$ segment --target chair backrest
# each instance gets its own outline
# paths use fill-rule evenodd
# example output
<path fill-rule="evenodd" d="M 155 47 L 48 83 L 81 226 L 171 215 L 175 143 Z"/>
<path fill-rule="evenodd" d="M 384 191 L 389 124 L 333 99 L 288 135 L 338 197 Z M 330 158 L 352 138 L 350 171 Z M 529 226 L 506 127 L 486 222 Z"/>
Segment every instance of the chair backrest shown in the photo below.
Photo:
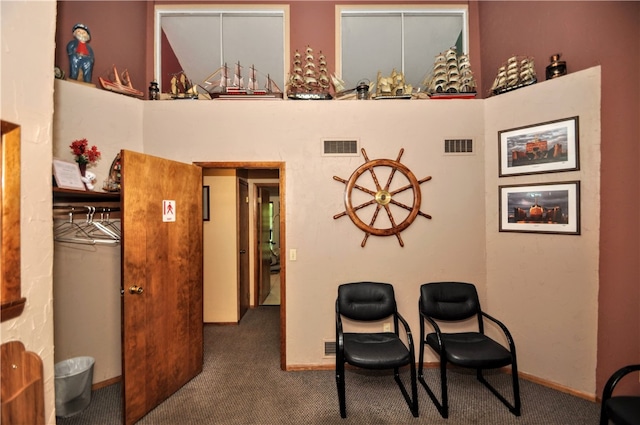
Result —
<path fill-rule="evenodd" d="M 438 320 L 464 320 L 480 313 L 480 307 L 478 295 L 474 284 L 459 282 L 434 282 L 421 285 L 420 290 L 420 300 L 419 305 L 421 313 Z"/>
<path fill-rule="evenodd" d="M 338 287 L 338 296 L 336 304 L 337 311 L 342 315 L 350 319 L 365 321 L 381 320 L 396 313 L 396 303 L 392 284 L 373 282 L 357 282 L 343 284 Z"/>

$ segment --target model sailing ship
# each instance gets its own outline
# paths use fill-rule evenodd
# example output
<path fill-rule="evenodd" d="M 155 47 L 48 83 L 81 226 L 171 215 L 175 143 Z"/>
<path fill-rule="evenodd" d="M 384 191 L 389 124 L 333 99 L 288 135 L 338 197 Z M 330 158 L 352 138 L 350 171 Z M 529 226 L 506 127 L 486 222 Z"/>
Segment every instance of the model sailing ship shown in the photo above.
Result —
<path fill-rule="evenodd" d="M 326 58 L 320 50 L 317 61 L 314 56 L 313 50 L 310 46 L 306 46 L 304 62 L 301 55 L 297 49 L 293 57 L 292 70 L 288 79 L 287 90 L 288 98 L 293 99 L 326 100 L 333 99 L 329 92 L 331 87 L 331 78 L 328 71 Z"/>
<path fill-rule="evenodd" d="M 130 96 L 139 97 L 145 96 L 143 92 L 134 88 L 132 85 L 128 70 L 123 71 L 120 76 L 115 65 L 113 65 L 112 74 L 112 80 L 106 78 L 98 77 L 103 89 Z"/>
<path fill-rule="evenodd" d="M 372 97 L 375 99 L 411 99 L 413 90 L 412 84 L 407 84 L 403 73 L 393 69 L 389 77 L 383 77 L 380 71 L 378 71 L 375 92 Z"/>
<path fill-rule="evenodd" d="M 476 95 L 476 82 L 472 72 L 468 55 L 458 55 L 456 47 L 452 47 L 446 51 L 436 55 L 432 72 L 423 83 L 426 88 L 427 95 L 432 98 L 474 98 Z"/>
<path fill-rule="evenodd" d="M 207 78 L 204 82 L 204 89 L 210 94 L 213 99 L 250 98 L 283 98 L 282 92 L 275 82 L 271 79 L 268 73 L 265 79 L 264 88 L 260 88 L 258 77 L 258 72 L 252 64 L 249 70 L 249 76 L 247 85 L 245 86 L 242 74 L 242 67 L 238 61 L 234 68 L 233 78 L 230 76 L 228 67 L 226 63 Z"/>
<path fill-rule="evenodd" d="M 170 82 L 171 86 L 171 97 L 174 99 L 198 99 L 199 95 L 197 89 L 193 84 L 186 76 L 185 72 L 180 72 L 176 74 L 173 74 Z"/>
<path fill-rule="evenodd" d="M 491 88 L 491 92 L 495 95 L 500 94 L 536 83 L 537 80 L 533 58 L 520 56 L 513 56 L 507 60 L 507 62 L 498 69 L 498 73 L 494 82 Z"/>

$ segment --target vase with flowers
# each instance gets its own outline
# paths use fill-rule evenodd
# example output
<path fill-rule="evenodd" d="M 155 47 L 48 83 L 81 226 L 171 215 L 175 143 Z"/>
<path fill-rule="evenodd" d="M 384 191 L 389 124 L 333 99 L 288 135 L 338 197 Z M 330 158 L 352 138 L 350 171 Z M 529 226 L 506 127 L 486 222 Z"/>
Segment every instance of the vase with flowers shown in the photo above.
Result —
<path fill-rule="evenodd" d="M 73 141 L 70 146 L 72 152 L 75 158 L 75 160 L 79 165 L 80 170 L 83 177 L 85 176 L 87 166 L 91 166 L 95 164 L 101 157 L 101 153 L 95 145 L 89 147 L 88 139 L 85 138 Z"/>

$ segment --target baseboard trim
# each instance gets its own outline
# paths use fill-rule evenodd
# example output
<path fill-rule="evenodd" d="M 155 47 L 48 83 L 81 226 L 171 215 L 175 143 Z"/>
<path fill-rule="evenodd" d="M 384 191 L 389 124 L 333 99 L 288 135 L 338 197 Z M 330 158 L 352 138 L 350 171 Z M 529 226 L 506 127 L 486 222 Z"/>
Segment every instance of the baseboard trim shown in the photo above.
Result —
<path fill-rule="evenodd" d="M 576 390 L 549 380 L 543 379 L 527 373 L 519 372 L 518 374 L 519 378 L 538 384 L 551 389 L 593 402 L 597 402 L 598 400 L 596 395 Z M 321 365 L 288 365 L 285 371 L 320 371 L 335 370 L 335 364 L 325 364 Z M 423 367 L 428 369 L 435 368 L 439 368 L 439 362 L 427 362 Z M 509 366 L 501 369 L 506 373 L 511 373 Z M 345 366 L 349 369 L 349 364 Z"/>
<path fill-rule="evenodd" d="M 107 380 L 92 384 L 92 390 L 95 391 L 108 386 L 112 385 L 121 381 L 121 376 L 118 376 L 113 378 L 107 379 Z"/>

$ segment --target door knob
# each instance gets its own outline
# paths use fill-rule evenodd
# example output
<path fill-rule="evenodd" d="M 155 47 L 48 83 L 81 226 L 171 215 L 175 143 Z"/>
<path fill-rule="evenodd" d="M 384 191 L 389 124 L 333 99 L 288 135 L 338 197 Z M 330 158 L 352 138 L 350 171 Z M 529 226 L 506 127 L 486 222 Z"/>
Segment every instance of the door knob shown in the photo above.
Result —
<path fill-rule="evenodd" d="M 136 285 L 134 285 L 129 287 L 129 292 L 132 294 L 142 294 L 143 292 L 143 288 Z"/>
<path fill-rule="evenodd" d="M 240 254 L 245 254 L 246 252 L 246 250 L 242 249 L 238 252 L 240 252 Z"/>

